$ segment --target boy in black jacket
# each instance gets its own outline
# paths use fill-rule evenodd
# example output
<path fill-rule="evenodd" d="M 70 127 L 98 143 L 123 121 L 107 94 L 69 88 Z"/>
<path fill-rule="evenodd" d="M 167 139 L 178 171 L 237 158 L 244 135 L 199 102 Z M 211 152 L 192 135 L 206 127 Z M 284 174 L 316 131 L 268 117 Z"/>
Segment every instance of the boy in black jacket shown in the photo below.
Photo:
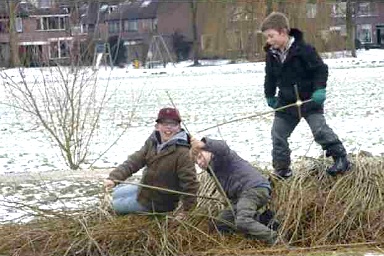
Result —
<path fill-rule="evenodd" d="M 256 216 L 261 214 L 257 213 L 270 201 L 271 188 L 270 183 L 253 165 L 243 159 L 234 151 L 229 148 L 225 141 L 210 139 L 206 137 L 201 140 L 191 139 L 192 151 L 192 155 L 195 162 L 203 169 L 209 169 L 213 171 L 233 207 L 234 213 L 231 208 L 223 210 L 219 215 L 215 224 L 220 231 L 231 230 L 229 223 L 234 224 L 236 229 L 259 240 L 267 242 L 269 244 L 274 244 L 276 240 L 277 236 L 276 232 L 257 220 Z"/>
<path fill-rule="evenodd" d="M 267 42 L 265 49 L 267 53 L 266 59 L 264 91 L 267 103 L 271 108 L 278 108 L 296 102 L 299 95 L 300 101 L 313 100 L 298 107 L 294 106 L 276 112 L 272 128 L 272 139 L 273 145 L 272 156 L 273 160 L 274 174 L 282 178 L 287 178 L 292 175 L 290 153 L 291 153 L 288 142 L 289 137 L 299 122 L 303 116 L 309 125 L 316 142 L 321 145 L 327 156 L 332 156 L 335 164 L 327 170 L 327 174 L 334 175 L 346 172 L 350 169 L 350 163 L 347 158 L 345 149 L 338 137 L 327 124 L 323 112 L 323 105 L 326 98 L 326 85 L 328 77 L 328 68 L 314 48 L 310 45 L 304 42 L 302 32 L 297 29 L 290 29 L 288 19 L 284 14 L 277 12 L 273 12 L 262 23 L 261 30 L 266 38 Z M 277 87 L 279 90 L 276 97 Z"/>

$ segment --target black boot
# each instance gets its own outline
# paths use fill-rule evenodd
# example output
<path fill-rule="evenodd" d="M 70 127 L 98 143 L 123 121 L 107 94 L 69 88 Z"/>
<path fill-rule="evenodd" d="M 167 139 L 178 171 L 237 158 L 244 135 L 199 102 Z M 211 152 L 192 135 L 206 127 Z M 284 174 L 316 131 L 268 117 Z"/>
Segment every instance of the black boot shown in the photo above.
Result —
<path fill-rule="evenodd" d="M 292 170 L 289 168 L 286 168 L 282 169 L 275 169 L 273 172 L 274 175 L 281 179 L 287 179 L 291 177 L 292 175 Z"/>
<path fill-rule="evenodd" d="M 327 173 L 332 176 L 334 176 L 338 174 L 342 174 L 350 170 L 351 166 L 351 164 L 348 160 L 346 156 L 341 156 L 343 157 L 333 157 L 334 161 L 334 165 L 327 169 Z"/>

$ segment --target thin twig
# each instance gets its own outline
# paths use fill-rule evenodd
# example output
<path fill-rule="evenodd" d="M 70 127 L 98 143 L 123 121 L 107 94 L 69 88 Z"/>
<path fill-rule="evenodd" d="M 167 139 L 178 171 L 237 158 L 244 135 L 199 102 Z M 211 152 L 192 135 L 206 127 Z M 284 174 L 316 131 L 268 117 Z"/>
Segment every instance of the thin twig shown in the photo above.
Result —
<path fill-rule="evenodd" d="M 281 110 L 291 107 L 295 106 L 299 106 L 301 105 L 312 101 L 312 99 L 308 99 L 310 100 L 300 101 L 283 106 L 269 111 L 258 113 L 244 117 L 238 118 L 232 120 L 217 124 L 218 125 L 211 126 L 198 131 L 197 133 L 199 133 L 221 126 L 231 123 L 253 118 L 258 117 L 269 114 L 274 113 Z"/>
<path fill-rule="evenodd" d="M 113 180 L 113 182 L 123 184 L 128 184 L 137 186 L 151 189 L 156 190 L 167 192 L 171 193 L 176 194 L 184 195 L 194 197 L 208 199 L 217 201 L 221 202 L 222 201 L 218 198 L 210 197 L 202 195 L 197 195 L 190 193 L 174 190 L 160 187 L 147 185 L 141 183 L 137 183 L 126 181 L 117 180 Z"/>

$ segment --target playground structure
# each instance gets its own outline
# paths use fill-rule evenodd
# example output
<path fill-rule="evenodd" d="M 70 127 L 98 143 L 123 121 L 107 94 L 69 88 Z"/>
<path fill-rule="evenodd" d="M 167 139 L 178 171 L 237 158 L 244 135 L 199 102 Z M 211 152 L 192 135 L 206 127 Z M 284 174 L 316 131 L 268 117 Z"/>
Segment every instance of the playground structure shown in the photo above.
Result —
<path fill-rule="evenodd" d="M 110 45 L 109 43 L 99 42 L 97 43 L 96 43 L 92 65 L 94 70 L 98 70 L 102 61 L 104 62 L 105 66 L 107 66 L 108 61 L 111 68 L 113 68 L 113 63 L 111 53 Z"/>
<path fill-rule="evenodd" d="M 146 65 L 148 68 L 152 68 L 159 65 L 165 67 L 169 63 L 173 63 L 171 64 L 175 65 L 175 62 L 173 57 L 166 42 L 163 37 L 164 36 L 158 35 L 156 35 L 152 37 L 147 54 L 146 61 Z"/>

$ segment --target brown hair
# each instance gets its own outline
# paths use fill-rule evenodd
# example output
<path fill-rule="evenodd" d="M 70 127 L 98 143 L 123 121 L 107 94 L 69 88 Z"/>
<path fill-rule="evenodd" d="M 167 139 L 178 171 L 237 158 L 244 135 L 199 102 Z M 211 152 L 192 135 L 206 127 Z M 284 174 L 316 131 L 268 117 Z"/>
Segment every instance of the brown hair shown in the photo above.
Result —
<path fill-rule="evenodd" d="M 289 23 L 287 16 L 282 13 L 278 12 L 273 12 L 267 16 L 262 23 L 261 27 L 261 31 L 263 32 L 269 29 L 273 29 L 279 31 L 283 30 L 281 29 L 286 29 L 289 31 L 290 28 Z"/>

